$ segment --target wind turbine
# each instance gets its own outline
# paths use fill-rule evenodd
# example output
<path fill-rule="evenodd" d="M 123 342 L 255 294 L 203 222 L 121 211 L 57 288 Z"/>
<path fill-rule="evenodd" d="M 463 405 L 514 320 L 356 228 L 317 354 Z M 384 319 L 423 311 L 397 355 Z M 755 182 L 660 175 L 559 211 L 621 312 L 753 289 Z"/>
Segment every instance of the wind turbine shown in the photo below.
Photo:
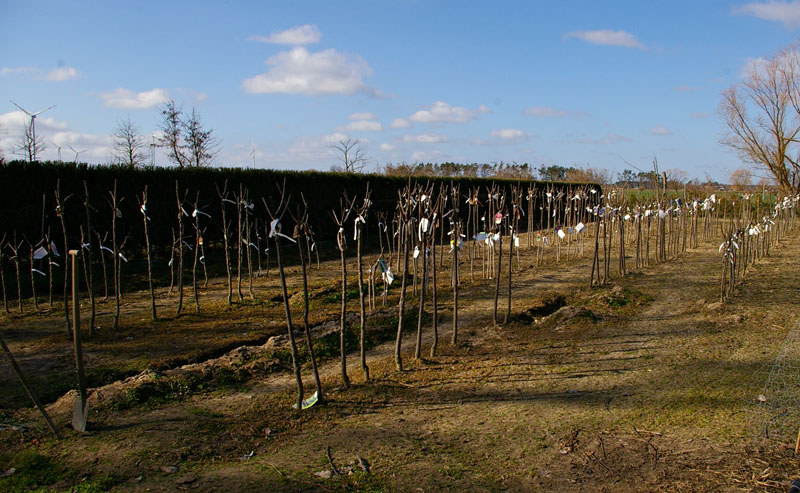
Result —
<path fill-rule="evenodd" d="M 79 154 L 87 151 L 87 149 L 85 149 L 78 151 L 74 149 L 71 145 L 68 145 L 69 149 L 73 151 L 75 154 L 74 164 L 77 165 L 78 159 Z"/>
<path fill-rule="evenodd" d="M 19 105 L 12 100 L 10 100 L 12 103 L 30 117 L 30 126 L 32 138 L 34 145 L 32 151 L 32 160 L 36 162 L 36 147 L 35 120 L 38 115 L 55 107 L 56 105 L 51 106 L 34 113 L 30 112 Z"/>
<path fill-rule="evenodd" d="M 61 149 L 62 151 L 62 146 L 57 145 L 55 142 L 51 141 L 51 144 L 57 147 L 58 155 L 58 161 L 61 162 L 62 162 L 62 156 Z"/>

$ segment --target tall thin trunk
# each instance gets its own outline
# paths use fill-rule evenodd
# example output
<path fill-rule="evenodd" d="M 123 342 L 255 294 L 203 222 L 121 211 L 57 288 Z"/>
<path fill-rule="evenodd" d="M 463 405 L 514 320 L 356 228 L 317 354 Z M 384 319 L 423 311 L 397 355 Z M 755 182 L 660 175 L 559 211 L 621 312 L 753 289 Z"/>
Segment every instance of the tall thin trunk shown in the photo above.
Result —
<path fill-rule="evenodd" d="M 357 241 L 358 283 L 360 307 L 360 359 L 361 367 L 364 373 L 366 382 L 370 380 L 369 375 L 369 369 L 366 362 L 366 350 L 365 346 L 366 330 L 366 323 L 365 302 L 363 288 L 363 276 L 362 253 L 362 237 L 361 226 L 362 222 L 356 219 L 355 226 Z"/>
<path fill-rule="evenodd" d="M 307 273 L 302 244 L 300 240 L 300 235 L 295 235 L 297 242 L 302 275 L 303 287 L 303 296 L 304 302 L 303 319 L 305 335 L 315 381 L 318 402 L 323 402 L 323 392 L 315 355 L 312 340 L 309 322 L 309 299 L 308 290 Z"/>
<path fill-rule="evenodd" d="M 68 302 L 69 273 L 68 264 L 66 257 L 68 250 L 68 236 L 65 215 L 65 204 L 61 197 L 60 182 L 59 178 L 56 186 L 55 195 L 57 207 L 57 214 L 59 217 L 64 241 L 63 246 L 64 271 L 63 292 L 63 297 L 65 321 L 66 330 L 68 335 L 72 335 L 71 330 L 71 325 Z"/>
<path fill-rule="evenodd" d="M 406 277 L 407 279 L 409 248 L 409 242 L 407 238 L 403 242 L 402 250 L 403 260 L 403 266 L 401 284 L 401 289 L 399 294 L 398 317 L 398 324 L 395 351 L 395 357 L 396 367 L 398 371 L 403 371 L 401 350 L 402 344 L 402 332 L 404 328 L 405 308 L 405 297 L 407 285 Z M 401 216 L 398 228 L 400 232 L 400 236 L 408 236 L 405 216 Z"/>
<path fill-rule="evenodd" d="M 84 240 L 82 233 L 81 246 L 82 257 L 85 267 L 85 273 L 88 285 L 87 288 L 90 300 L 91 312 L 90 311 L 89 334 L 90 338 L 94 335 L 94 331 L 96 324 L 96 304 L 93 281 L 93 260 L 91 244 L 92 242 L 92 232 L 91 209 L 89 201 L 88 183 L 84 179 L 83 183 L 84 187 L 86 216 L 86 228 L 85 237 L 88 244 L 88 248 L 83 247 Z"/>
<path fill-rule="evenodd" d="M 142 196 L 141 210 L 143 217 L 143 227 L 145 239 L 145 244 L 148 279 L 148 284 L 151 302 L 151 317 L 153 321 L 157 320 L 157 313 L 155 299 L 152 270 L 151 249 L 149 233 L 149 219 L 147 215 L 147 203 L 148 199 L 147 188 L 146 184 Z"/>
<path fill-rule="evenodd" d="M 296 342 L 294 337 L 286 281 L 281 258 L 280 237 L 275 236 L 276 258 L 278 266 L 286 319 L 294 372 L 298 391 L 296 404 L 298 411 L 302 409 L 303 393 L 303 386 L 298 353 Z"/>

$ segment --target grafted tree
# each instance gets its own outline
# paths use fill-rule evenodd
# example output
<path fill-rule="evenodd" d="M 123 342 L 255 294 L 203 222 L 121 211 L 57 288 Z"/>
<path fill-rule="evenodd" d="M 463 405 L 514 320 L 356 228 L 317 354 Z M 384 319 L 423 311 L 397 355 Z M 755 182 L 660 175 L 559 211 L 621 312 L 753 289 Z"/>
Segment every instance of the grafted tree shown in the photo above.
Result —
<path fill-rule="evenodd" d="M 723 92 L 718 112 L 729 130 L 721 142 L 735 150 L 742 159 L 764 169 L 774 176 L 781 189 L 788 193 L 799 190 L 797 177 L 800 170 L 797 144 L 800 137 L 800 62 L 797 43 L 767 59 L 753 64 L 742 81 Z"/>
<path fill-rule="evenodd" d="M 133 168 L 138 166 L 142 166 L 146 161 L 146 146 L 142 137 L 140 128 L 128 118 L 127 119 L 118 121 L 116 131 L 112 134 L 114 158 L 119 164 Z"/>

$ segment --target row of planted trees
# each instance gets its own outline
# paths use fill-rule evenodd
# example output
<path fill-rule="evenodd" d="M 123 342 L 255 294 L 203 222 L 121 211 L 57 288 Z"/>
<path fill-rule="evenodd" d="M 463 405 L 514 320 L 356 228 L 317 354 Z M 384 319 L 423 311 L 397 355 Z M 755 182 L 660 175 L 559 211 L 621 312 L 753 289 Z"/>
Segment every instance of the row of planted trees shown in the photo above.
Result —
<path fill-rule="evenodd" d="M 703 241 L 713 241 L 732 226 L 753 229 L 755 217 L 762 217 L 770 206 L 777 235 L 763 236 L 748 247 L 746 259 L 756 259 L 793 224 L 795 198 L 776 205 L 744 198 L 668 196 L 664 190 L 645 200 L 623 190 L 606 193 L 590 185 L 566 189 L 546 184 L 487 185 L 464 190 L 457 184 L 410 182 L 396 194 L 394 211 L 376 210 L 369 185 L 357 196 L 342 195 L 337 207 L 329 209 L 330 221 L 337 227 L 334 240 L 341 267 L 341 309 L 339 321 L 342 384 L 349 385 L 345 343 L 347 314 L 348 262 L 354 246 L 359 304 L 360 365 L 366 380 L 370 378 L 365 349 L 367 318 L 379 305 L 388 306 L 390 290 L 396 290 L 398 318 L 395 354 L 396 368 L 403 370 L 403 338 L 409 319 L 416 319 L 413 358 L 422 357 L 424 331 L 431 331 L 429 354 L 435 357 L 440 337 L 441 286 L 449 284 L 451 343 L 458 341 L 459 286 L 468 280 L 493 284 L 493 319 L 496 324 L 507 323 L 511 316 L 513 276 L 526 263 L 535 266 L 586 255 L 585 242 L 595 240 L 590 284 L 605 284 L 611 276 L 611 258 L 618 258 L 617 274 L 626 275 L 631 260 L 635 269 L 672 259 Z M 150 199 L 146 185 L 136 197 L 118 197 L 116 182 L 102 199 L 91 197 L 85 182 L 83 193 L 64 197 L 58 185 L 53 195 L 58 231 L 53 235 L 51 224 L 38 242 L 16 237 L 13 231 L 0 237 L 0 278 L 5 308 L 9 312 L 5 265 L 12 262 L 17 286 L 17 310 L 22 312 L 22 285 L 27 271 L 36 310 L 36 277 L 49 279 L 49 302 L 52 307 L 57 273 L 63 273 L 66 325 L 66 291 L 68 272 L 61 270 L 61 254 L 81 242 L 82 281 L 90 299 L 90 335 L 95 326 L 95 296 L 115 297 L 112 327 L 118 326 L 125 266 L 131 256 L 145 259 L 152 317 L 157 319 L 154 252 L 167 253 L 170 280 L 167 295 L 175 298 L 175 316 L 183 310 L 185 283 L 190 278 L 195 311 L 201 308 L 201 290 L 208 284 L 207 249 L 223 250 L 228 304 L 255 297 L 254 278 L 269 274 L 271 253 L 277 268 L 298 389 L 298 405 L 302 405 L 303 387 L 285 269 L 286 253 L 296 257 L 301 268 L 303 299 L 303 329 L 319 398 L 323 398 L 309 328 L 308 269 L 319 263 L 319 248 L 309 218 L 309 204 L 303 193 L 291 195 L 284 184 L 264 196 L 254 197 L 243 183 L 231 189 L 226 181 L 216 188 L 216 197 L 202 197 L 198 190 L 189 190 L 175 181 L 170 243 L 151 242 Z M 77 232 L 68 228 L 64 210 L 66 201 L 79 201 L 82 207 L 70 207 L 71 214 L 81 216 Z M 132 227 L 138 227 L 146 240 L 139 250 L 125 249 Z M 138 225 L 123 216 L 121 203 L 134 199 L 139 212 Z M 218 213 L 218 241 L 208 245 L 210 218 Z M 95 218 L 105 214 L 109 231 L 97 230 Z M 103 290 L 96 274 L 102 272 Z"/>

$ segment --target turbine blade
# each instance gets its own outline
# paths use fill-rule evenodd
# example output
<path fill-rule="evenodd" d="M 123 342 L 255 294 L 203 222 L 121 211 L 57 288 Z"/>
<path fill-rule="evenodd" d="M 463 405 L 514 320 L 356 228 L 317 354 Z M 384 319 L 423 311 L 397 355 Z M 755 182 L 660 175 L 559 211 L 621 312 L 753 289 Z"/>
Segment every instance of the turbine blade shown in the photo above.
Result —
<path fill-rule="evenodd" d="M 38 115 L 55 107 L 57 105 L 53 105 L 49 107 L 39 111 L 31 115 L 33 117 L 37 116 Z"/>
<path fill-rule="evenodd" d="M 34 116 L 32 114 L 25 109 L 23 108 L 12 100 L 10 100 L 12 103 L 13 104 L 25 113 L 30 116 Z"/>

